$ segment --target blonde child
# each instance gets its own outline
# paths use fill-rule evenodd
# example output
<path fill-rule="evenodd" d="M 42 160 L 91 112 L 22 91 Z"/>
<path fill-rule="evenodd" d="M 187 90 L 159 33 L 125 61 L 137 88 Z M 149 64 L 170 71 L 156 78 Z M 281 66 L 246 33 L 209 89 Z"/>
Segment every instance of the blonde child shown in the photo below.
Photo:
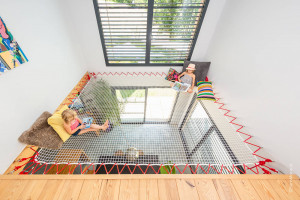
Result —
<path fill-rule="evenodd" d="M 71 135 L 77 136 L 75 135 L 80 135 L 87 132 L 92 131 L 104 130 L 104 131 L 109 127 L 108 123 L 109 123 L 108 119 L 102 126 L 95 124 L 91 124 L 90 128 L 84 129 L 85 127 L 86 126 L 82 124 L 82 120 L 77 117 L 77 113 L 75 111 L 68 109 L 62 112 L 62 118 L 64 122 L 64 127 L 67 132 Z"/>
<path fill-rule="evenodd" d="M 195 83 L 195 77 L 194 73 L 195 69 L 195 64 L 189 64 L 187 68 L 186 67 L 186 71 L 182 73 L 182 74 L 178 76 L 178 82 L 186 83 L 191 85 L 189 89 L 188 88 L 187 92 L 192 93 L 193 91 L 193 90 Z M 172 83 L 171 86 L 172 88 L 174 85 L 174 83 Z"/>

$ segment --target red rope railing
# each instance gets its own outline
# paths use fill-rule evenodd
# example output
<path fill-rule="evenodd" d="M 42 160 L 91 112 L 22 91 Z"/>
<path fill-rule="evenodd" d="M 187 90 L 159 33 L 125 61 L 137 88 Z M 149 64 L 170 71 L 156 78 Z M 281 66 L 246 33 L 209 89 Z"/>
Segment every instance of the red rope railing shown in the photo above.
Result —
<path fill-rule="evenodd" d="M 33 174 L 40 170 L 44 165 L 45 167 L 43 174 L 47 174 L 50 170 L 56 167 L 56 174 L 60 174 L 62 171 L 68 167 L 68 173 L 73 174 L 76 169 L 79 165 L 81 174 L 85 174 L 92 165 L 93 167 L 93 174 L 97 174 L 101 167 L 104 167 L 106 174 L 110 174 L 116 166 L 118 174 L 122 174 L 123 170 L 127 167 L 130 173 L 133 174 L 137 168 L 144 174 L 151 168 L 155 174 L 159 174 L 162 167 L 163 167 L 169 175 L 175 167 L 180 174 L 184 174 L 188 168 L 192 174 L 196 174 L 198 170 L 202 170 L 202 173 L 209 174 L 210 170 L 214 170 L 216 173 L 221 174 L 226 170 L 229 174 L 234 174 L 236 170 L 243 174 L 247 174 L 247 169 L 256 174 L 258 174 L 260 169 L 265 174 L 270 174 L 272 171 L 277 173 L 278 171 L 274 169 L 267 166 L 266 163 L 271 162 L 271 160 L 263 157 L 257 154 L 257 153 L 262 147 L 247 141 L 254 137 L 242 131 L 241 130 L 245 127 L 235 122 L 237 118 L 228 114 L 232 111 L 224 108 L 225 104 L 220 102 L 220 98 L 216 98 L 215 103 L 222 105 L 218 109 L 225 111 L 224 116 L 228 117 L 233 119 L 229 123 L 240 127 L 235 132 L 248 136 L 243 142 L 258 148 L 252 154 L 264 160 L 257 163 L 250 167 L 244 164 L 242 165 L 232 165 L 231 171 L 227 166 L 222 165 L 219 172 L 212 164 L 206 165 L 199 165 L 201 164 L 193 165 L 188 164 L 184 165 L 179 165 L 173 164 L 170 171 L 161 163 L 157 171 L 154 168 L 152 164 L 148 164 L 144 172 L 139 164 L 135 164 L 133 170 L 130 169 L 130 165 L 133 166 L 133 165 L 127 163 L 121 164 L 114 163 L 110 170 L 108 171 L 105 163 L 101 163 L 98 167 L 95 168 L 96 163 L 92 163 L 84 170 L 82 170 L 82 163 L 77 163 L 73 170 L 71 170 L 71 163 L 65 164 L 63 168 L 59 170 L 59 163 L 52 164 L 48 170 L 47 169 L 49 164 L 45 163 L 40 163 L 36 161 L 36 157 L 38 156 L 38 152 L 31 148 L 34 152 L 34 155 L 26 158 L 22 158 L 17 161 L 22 162 L 29 159 L 29 161 L 24 164 L 15 167 L 13 171 L 16 171 L 26 165 L 29 165 L 24 169 L 18 174 L 29 174 L 30 172 Z M 63 104 L 68 105 L 73 102 L 73 101 L 89 81 L 91 76 L 95 78 L 99 75 L 104 76 L 119 76 L 123 75 L 128 76 L 146 76 L 144 75 L 153 76 L 166 76 L 166 73 L 140 72 L 126 72 L 128 73 L 120 72 L 102 72 L 104 73 L 98 72 L 99 73 L 92 72 L 92 73 L 85 75 L 81 81 L 77 85 L 74 89 L 78 92 L 72 94 L 66 98 L 71 102 Z M 185 166 L 183 170 L 179 170 L 179 166 Z M 196 166 L 195 170 L 192 169 L 192 166 Z M 120 171 L 119 165 L 123 166 Z M 241 171 L 241 166 L 244 168 Z M 31 168 L 28 172 L 27 170 L 31 167 Z M 207 170 L 203 169 L 207 167 Z M 252 170 L 256 168 L 256 171 Z"/>
<path fill-rule="evenodd" d="M 259 161 L 254 167 L 248 168 L 248 169 L 255 173 L 259 173 L 252 170 L 255 166 L 258 172 L 257 166 L 259 166 L 265 174 L 267 174 L 271 173 L 271 172 L 263 168 L 261 168 L 261 166 L 265 166 L 266 167 L 272 171 L 278 173 L 278 171 L 265 165 L 266 162 L 271 162 L 273 161 L 269 159 L 264 157 L 257 154 L 258 151 L 262 149 L 262 147 L 258 145 L 254 144 L 248 141 L 254 137 L 250 135 L 242 131 L 241 131 L 244 127 L 244 126 L 239 124 L 236 122 L 235 121 L 237 118 L 229 114 L 231 111 L 225 108 L 224 109 L 225 104 L 220 102 L 220 98 L 216 98 L 216 100 L 214 103 L 221 105 L 218 109 L 225 111 L 224 116 L 231 118 L 233 119 L 228 123 L 235 125 L 240 127 L 236 130 L 236 132 L 244 135 L 248 137 L 248 138 L 243 141 L 244 143 L 248 144 L 257 148 L 252 154 L 255 156 L 259 157 L 260 159 L 264 159 L 264 161 Z"/>

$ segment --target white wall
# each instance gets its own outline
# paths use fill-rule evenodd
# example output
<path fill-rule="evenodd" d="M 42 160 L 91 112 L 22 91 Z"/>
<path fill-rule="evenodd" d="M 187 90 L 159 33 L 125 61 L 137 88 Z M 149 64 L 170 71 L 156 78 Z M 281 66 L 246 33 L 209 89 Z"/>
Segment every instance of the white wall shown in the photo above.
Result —
<path fill-rule="evenodd" d="M 300 161 L 299 157 L 300 149 L 300 136 L 299 132 L 300 128 L 300 108 L 299 104 L 300 94 L 299 86 L 300 62 L 299 58 L 300 46 L 300 1 L 294 0 L 283 1 L 275 0 L 252 1 L 246 0 L 227 0 L 225 7 L 205 59 L 212 61 L 209 77 L 213 80 L 217 92 L 224 98 L 223 100 L 233 111 L 246 126 L 249 133 L 255 136 L 256 141 L 263 146 L 265 151 L 271 154 L 277 165 L 284 173 L 296 173 L 300 176 Z"/>
<path fill-rule="evenodd" d="M 205 16 L 204 20 L 202 24 L 196 44 L 191 59 L 193 61 L 200 61 L 204 62 L 206 61 L 210 62 L 210 60 L 205 57 L 208 48 L 211 42 L 211 40 L 215 31 L 220 18 L 222 12 L 226 2 L 226 0 L 210 0 Z"/>
<path fill-rule="evenodd" d="M 28 58 L 29 62 L 0 76 L 0 86 L 1 84 L 0 97 L 1 108 L 0 115 L 0 132 L 1 136 L 0 145 L 0 173 L 3 173 L 25 146 L 17 141 L 22 132 L 30 127 L 37 117 L 44 111 L 48 111 L 53 112 L 84 74 L 86 70 L 83 66 L 83 60 L 75 54 L 76 47 L 71 39 L 68 27 L 65 21 L 65 16 L 57 0 L 10 0 L 8 1 L 0 0 L 0 10 L 1 16 Z"/>

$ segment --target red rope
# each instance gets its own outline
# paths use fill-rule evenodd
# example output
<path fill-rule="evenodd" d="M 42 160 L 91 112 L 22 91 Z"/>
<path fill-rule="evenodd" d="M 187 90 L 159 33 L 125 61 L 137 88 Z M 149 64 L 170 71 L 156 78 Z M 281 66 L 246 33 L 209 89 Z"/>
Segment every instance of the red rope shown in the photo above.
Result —
<path fill-rule="evenodd" d="M 83 174 L 87 171 L 90 166 L 94 165 L 93 164 L 92 162 L 88 167 L 88 168 L 87 168 L 83 171 L 82 175 Z"/>
<path fill-rule="evenodd" d="M 95 172 L 95 174 L 98 172 L 103 164 L 103 162 Z"/>
<path fill-rule="evenodd" d="M 184 173 L 188 165 L 189 164 L 186 164 L 184 169 L 183 169 L 182 173 Z"/>
<path fill-rule="evenodd" d="M 106 172 L 107 175 L 108 173 L 108 172 L 105 164 L 103 165 Z"/>
<path fill-rule="evenodd" d="M 182 174 L 182 171 L 179 169 L 177 165 L 176 166 L 176 167 L 180 174 Z"/>
<path fill-rule="evenodd" d="M 200 167 L 205 174 L 208 174 L 208 172 L 204 170 L 202 166 L 200 164 Z"/>
<path fill-rule="evenodd" d="M 189 164 L 188 166 L 190 169 L 193 175 L 194 174 L 196 173 L 196 169 L 195 172 L 193 171 L 191 166 Z"/>
<path fill-rule="evenodd" d="M 153 76 L 151 75 L 156 76 L 166 76 L 166 75 L 163 71 L 162 73 L 156 72 L 157 73 L 149 72 L 151 73 L 146 72 L 142 73 L 142 72 L 135 73 L 137 72 L 125 72 L 127 73 L 123 72 L 119 73 L 117 72 L 111 73 L 113 72 L 106 72 L 100 73 L 102 72 L 94 73 L 96 72 L 92 72 L 89 74 L 95 78 L 99 75 L 104 76 L 119 76 L 123 75 L 127 76 L 129 75 L 134 76 L 132 75 L 140 76 L 138 75 L 146 76 L 144 75 Z"/>
<path fill-rule="evenodd" d="M 61 170 L 56 173 L 59 174 L 69 165 L 67 164 L 65 164 L 65 165 Z M 58 170 L 58 167 L 57 168 Z"/>
<path fill-rule="evenodd" d="M 236 169 L 242 173 L 242 174 L 246 174 L 245 164 L 244 166 L 244 170 L 242 171 L 238 166 L 234 166 L 235 168 Z"/>
<path fill-rule="evenodd" d="M 231 174 L 235 173 L 234 172 L 234 164 L 232 167 L 232 171 L 228 171 L 230 170 L 225 166 L 223 167 Z"/>
<path fill-rule="evenodd" d="M 82 167 L 81 163 L 79 163 L 81 175 L 82 173 L 83 175 L 82 171 Z"/>
<path fill-rule="evenodd" d="M 144 172 L 141 167 L 140 166 L 139 164 L 138 166 L 144 175 L 145 174 L 146 174 L 147 171 L 150 165 L 151 164 L 148 164 L 146 169 L 145 170 Z"/>
<path fill-rule="evenodd" d="M 151 167 L 155 174 L 159 174 L 161 169 L 164 168 L 168 174 L 172 173 L 173 169 L 177 169 L 180 174 L 184 174 L 185 173 L 187 166 L 193 174 L 197 174 L 198 169 L 201 169 L 205 174 L 209 174 L 211 168 L 218 174 L 222 174 L 224 169 L 231 174 L 234 174 L 235 169 L 239 171 L 240 173 L 245 174 L 247 173 L 247 170 L 249 170 L 256 174 L 260 174 L 258 168 L 259 168 L 266 174 L 271 173 L 270 171 L 278 172 L 278 171 L 265 165 L 265 162 L 269 161 L 260 161 L 257 165 L 256 163 L 253 167 L 249 167 L 243 163 L 243 171 L 239 166 L 232 165 L 232 171 L 222 164 L 220 170 L 217 170 L 214 166 L 209 164 L 207 170 L 204 169 L 202 165 L 199 164 L 198 163 L 194 171 L 191 165 L 186 164 L 183 170 L 179 169 L 178 165 L 173 164 L 170 170 L 167 169 L 165 165 L 161 164 L 157 172 L 152 165 L 148 164 L 146 169 L 144 171 L 139 164 L 135 164 L 135 165 L 132 171 L 129 164 L 125 163 L 121 170 L 116 162 L 109 170 L 103 162 L 96 170 L 95 168 L 95 164 L 91 163 L 87 168 L 83 170 L 82 164 L 78 163 L 72 171 L 70 163 L 66 164 L 63 168 L 59 170 L 59 163 L 52 164 L 52 166 L 47 170 L 48 165 L 49 164 L 45 163 L 40 166 L 39 167 L 40 163 L 34 162 L 21 172 L 20 174 L 29 174 L 32 170 L 32 174 L 36 173 L 39 170 L 45 165 L 44 174 L 46 174 L 54 167 L 56 167 L 56 174 L 60 174 L 67 166 L 69 168 L 68 173 L 72 175 L 79 164 L 81 174 L 83 174 L 93 165 L 93 174 L 95 174 L 99 171 L 101 167 L 104 167 L 106 174 L 110 174 L 115 167 L 117 168 L 118 174 L 122 174 L 122 173 L 126 166 L 131 174 L 135 174 L 134 173 L 138 167 L 142 173 L 146 174 Z M 31 167 L 33 168 L 27 172 L 25 171 Z M 252 170 L 256 167 L 256 171 Z M 21 165 L 16 168 L 22 167 Z M 33 167 L 34 164 L 36 164 L 34 168 Z M 23 165 L 28 164 L 27 162 Z"/>
<path fill-rule="evenodd" d="M 114 164 L 109 171 L 108 173 L 109 175 L 112 170 L 116 165 L 116 163 L 114 163 Z"/>
<path fill-rule="evenodd" d="M 232 124 L 241 127 L 236 130 L 236 132 L 245 135 L 249 137 L 243 141 L 245 143 L 253 146 L 258 148 L 252 153 L 255 157 L 256 156 L 265 160 L 270 160 L 270 162 L 272 162 L 271 160 L 261 156 L 257 154 L 257 153 L 262 147 L 258 145 L 252 143 L 247 140 L 250 140 L 253 136 L 250 135 L 242 131 L 241 131 L 244 127 L 244 126 L 239 124 L 235 122 L 234 122 L 237 118 L 228 114 L 228 113 L 232 112 L 229 110 L 222 107 L 226 105 L 225 104 L 220 102 L 220 98 L 216 98 L 216 101 L 213 103 L 216 103 L 222 105 L 218 108 L 221 110 L 226 111 L 224 115 L 230 118 L 232 118 L 232 120 L 228 122 Z M 252 171 L 250 167 L 249 169 Z M 275 171 L 277 171 L 276 169 Z"/>
<path fill-rule="evenodd" d="M 71 174 L 71 167 L 70 163 L 68 163 L 68 167 L 69 169 L 68 174 Z"/>
<path fill-rule="evenodd" d="M 45 164 L 41 165 L 36 171 L 35 168 L 40 165 L 38 163 L 34 169 L 33 171 L 32 169 L 32 174 L 33 174 L 43 167 Z"/>
<path fill-rule="evenodd" d="M 52 164 L 50 168 L 46 171 L 47 167 L 45 169 L 44 174 L 47 174 L 55 165 L 56 164 Z"/>
<path fill-rule="evenodd" d="M 121 174 L 127 164 L 125 164 L 119 174 Z"/>
<path fill-rule="evenodd" d="M 219 174 L 222 174 L 223 164 L 222 164 L 220 172 L 212 166 L 210 167 Z"/>
<path fill-rule="evenodd" d="M 256 156 L 265 159 L 265 161 L 261 161 L 257 164 L 251 168 L 245 165 L 244 166 L 244 171 L 233 165 L 231 172 L 227 167 L 222 165 L 220 172 L 214 167 L 209 164 L 206 172 L 200 164 L 198 164 L 194 172 L 188 163 L 187 163 L 182 171 L 174 163 L 170 171 L 167 170 L 165 166 L 162 163 L 157 171 L 154 169 L 152 165 L 148 164 L 147 168 L 143 171 L 140 165 L 136 164 L 133 170 L 131 170 L 129 165 L 126 162 L 120 171 L 117 163 L 114 164 L 108 172 L 105 164 L 103 163 L 95 170 L 94 162 L 87 166 L 89 167 L 82 172 L 82 166 L 79 162 L 71 172 L 71 166 L 69 163 L 65 166 L 58 172 L 58 163 L 53 164 L 47 171 L 47 164 L 44 164 L 37 169 L 37 164 L 34 169 L 32 168 L 33 174 L 45 165 L 46 165 L 44 172 L 46 175 L 55 165 L 57 169 L 57 174 L 61 173 L 68 165 L 69 169 L 69 174 L 73 174 L 75 170 L 79 164 L 80 168 L 81 174 L 85 173 L 90 166 L 93 166 L 93 173 L 96 174 L 100 169 L 103 166 L 105 170 L 106 174 L 110 174 L 114 167 L 117 167 L 118 174 L 121 174 L 126 167 L 128 168 L 131 174 L 133 174 L 138 166 L 143 174 L 146 174 L 150 166 L 155 173 L 155 175 L 159 173 L 162 167 L 166 170 L 168 174 L 172 173 L 172 169 L 176 168 L 180 174 L 184 173 L 188 166 L 194 175 L 200 167 L 205 174 L 208 174 L 211 167 L 217 174 L 221 174 L 223 170 L 223 166 L 229 173 L 233 174 L 235 168 L 242 173 L 246 173 L 246 169 L 250 170 L 255 173 L 258 173 L 258 166 L 265 173 L 270 172 L 266 168 L 272 171 L 276 172 L 278 171 L 265 165 L 266 162 L 272 162 L 272 161 L 261 156 L 256 154 L 262 147 L 249 142 L 252 137 L 254 137 L 242 131 L 241 130 L 245 127 L 235 122 L 237 118 L 228 114 L 232 111 L 224 108 L 225 104 L 219 102 L 220 98 L 216 98 L 215 102 L 221 105 L 218 109 L 225 111 L 224 116 L 228 117 L 233 119 L 229 123 L 240 127 L 235 131 L 241 134 L 248 136 L 248 138 L 244 140 L 244 142 L 258 148 L 252 154 Z M 86 75 L 83 78 L 74 89 L 77 93 L 73 92 L 66 100 L 73 102 L 74 98 L 78 95 L 91 78 L 91 76 L 96 77 L 97 75 L 106 76 L 119 76 L 123 75 L 128 76 L 147 76 L 166 76 L 165 72 L 159 73 L 147 72 L 141 73 L 143 72 L 125 72 L 127 73 L 121 72 L 122 73 L 114 72 L 115 73 L 109 72 L 97 73 L 93 72 Z M 21 162 L 31 158 L 28 162 L 20 166 L 16 166 L 14 170 L 17 170 L 31 161 L 34 162 L 20 173 L 24 174 L 26 170 L 35 164 L 34 159 L 39 153 L 30 147 L 28 148 L 32 149 L 36 154 L 27 158 L 22 158 L 18 161 Z M 253 167 L 257 169 L 257 172 L 253 171 Z"/>
<path fill-rule="evenodd" d="M 29 172 L 24 172 L 36 163 L 34 163 L 34 162 L 25 169 L 20 172 L 20 174 L 26 174 L 27 173 L 28 175 Z M 30 162 L 26 163 L 23 165 L 21 167 L 29 163 Z M 30 171 L 31 171 L 31 170 L 30 169 Z"/>
<path fill-rule="evenodd" d="M 138 164 L 137 163 L 132 171 L 131 172 L 129 165 L 127 165 L 128 168 L 131 174 L 133 174 Z"/>
<path fill-rule="evenodd" d="M 158 170 L 158 171 L 155 170 L 152 165 L 150 166 L 155 173 L 155 174 L 159 174 L 160 169 L 162 164 L 161 164 L 159 169 Z"/>

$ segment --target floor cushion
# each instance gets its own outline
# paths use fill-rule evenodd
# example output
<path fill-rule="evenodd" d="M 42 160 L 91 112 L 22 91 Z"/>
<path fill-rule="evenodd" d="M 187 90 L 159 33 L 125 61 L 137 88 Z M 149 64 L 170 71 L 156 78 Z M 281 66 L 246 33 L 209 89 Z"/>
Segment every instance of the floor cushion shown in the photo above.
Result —
<path fill-rule="evenodd" d="M 64 142 L 72 135 L 68 134 L 64 127 L 64 122 L 61 115 L 64 110 L 69 109 L 68 106 L 64 105 L 59 111 L 55 112 L 52 116 L 48 118 L 48 123 L 57 133 Z"/>
<path fill-rule="evenodd" d="M 41 114 L 41 115 L 34 123 L 29 129 L 22 133 L 18 140 L 23 143 L 24 143 L 28 145 L 32 145 L 45 148 L 53 149 L 57 149 L 61 147 L 63 143 L 62 139 L 60 138 L 56 132 L 52 127 L 48 125 L 47 120 L 48 118 L 52 116 L 52 114 L 48 112 L 45 112 Z"/>

